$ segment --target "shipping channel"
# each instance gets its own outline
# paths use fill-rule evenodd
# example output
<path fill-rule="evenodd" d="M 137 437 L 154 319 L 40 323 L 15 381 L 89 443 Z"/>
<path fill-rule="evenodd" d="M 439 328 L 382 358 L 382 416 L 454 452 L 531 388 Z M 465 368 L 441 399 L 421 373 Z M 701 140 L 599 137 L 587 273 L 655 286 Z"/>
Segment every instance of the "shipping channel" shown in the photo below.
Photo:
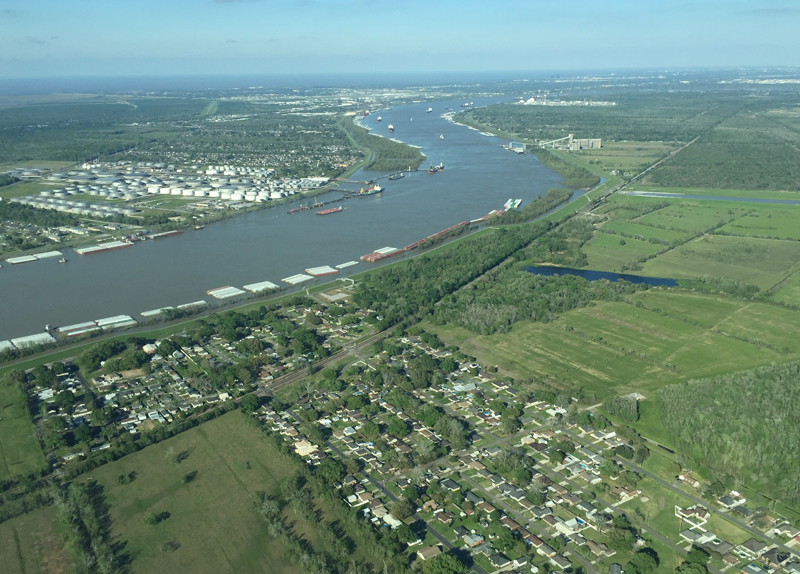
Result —
<path fill-rule="evenodd" d="M 0 340 L 40 333 L 45 325 L 63 326 L 124 314 L 142 320 L 141 312 L 210 298 L 207 291 L 224 286 L 240 287 L 265 281 L 286 286 L 280 280 L 301 274 L 307 269 L 359 261 L 356 265 L 341 268 L 337 275 L 324 276 L 302 283 L 297 289 L 374 268 L 377 264 L 360 261 L 360 257 L 388 246 L 400 248 L 460 222 L 475 219 L 501 207 L 510 198 L 521 198 L 524 205 L 559 184 L 561 177 L 539 163 L 532 154 L 519 155 L 500 148 L 500 140 L 441 118 L 446 111 L 459 109 L 461 101 L 410 104 L 378 112 L 384 120 L 377 124 L 375 112 L 362 121 L 374 133 L 419 146 L 427 157 L 421 168 L 442 163 L 446 168 L 439 173 L 413 172 L 398 180 L 380 179 L 384 192 L 335 204 L 346 208 L 335 216 L 317 217 L 314 209 L 288 214 L 285 206 L 242 215 L 162 240 L 137 243 L 134 247 L 82 256 L 62 249 L 70 263 L 59 265 L 56 257 L 21 265 L 4 265 L 0 272 Z M 385 174 L 358 171 L 350 179 L 364 182 Z M 323 203 L 343 197 L 335 190 L 315 199 Z M 509 98 L 475 99 L 475 106 L 492 104 Z M 360 184 L 342 184 L 342 190 L 358 191 Z M 388 132 L 388 124 L 394 124 L 394 134 Z M 385 259 L 391 263 L 404 255 Z M 432 105 L 434 113 L 424 113 Z"/>

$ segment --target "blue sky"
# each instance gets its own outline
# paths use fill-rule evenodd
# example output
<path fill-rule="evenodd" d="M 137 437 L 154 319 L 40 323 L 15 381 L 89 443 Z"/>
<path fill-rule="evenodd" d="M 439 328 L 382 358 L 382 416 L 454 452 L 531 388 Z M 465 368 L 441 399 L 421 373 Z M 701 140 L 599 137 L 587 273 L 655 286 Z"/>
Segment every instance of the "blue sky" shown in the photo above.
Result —
<path fill-rule="evenodd" d="M 556 71 L 601 69 L 800 65 L 800 0 L 683 1 L 659 0 L 510 0 L 498 1 L 456 0 L 159 0 L 0 0 L 0 77 L 327 73 L 541 70 Z"/>

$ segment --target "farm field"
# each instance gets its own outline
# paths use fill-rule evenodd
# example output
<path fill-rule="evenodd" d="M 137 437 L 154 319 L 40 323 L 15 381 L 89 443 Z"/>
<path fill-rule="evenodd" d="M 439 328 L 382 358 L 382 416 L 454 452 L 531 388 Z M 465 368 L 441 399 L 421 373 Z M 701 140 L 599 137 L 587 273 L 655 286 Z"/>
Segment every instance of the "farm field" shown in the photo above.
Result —
<path fill-rule="evenodd" d="M 761 290 L 767 290 L 781 281 L 800 265 L 800 242 L 790 241 L 706 235 L 689 242 L 644 263 L 641 274 L 649 276 L 679 279 L 699 278 L 705 276 L 722 277 L 758 286 Z"/>
<path fill-rule="evenodd" d="M 6 479 L 13 475 L 25 474 L 44 467 L 45 461 L 32 424 L 25 410 L 25 395 L 15 386 L 3 381 L 0 385 L 0 480 Z"/>
<path fill-rule="evenodd" d="M 632 238 L 623 238 L 618 235 L 613 235 L 605 233 L 598 233 L 581 248 L 587 254 L 588 269 L 608 271 L 619 271 L 624 265 L 629 265 L 644 256 L 655 254 L 659 251 L 666 248 L 666 246 Z"/>
<path fill-rule="evenodd" d="M 125 549 L 130 559 L 132 573 L 161 572 L 255 572 L 298 573 L 302 570 L 285 560 L 281 542 L 271 538 L 251 507 L 253 495 L 258 492 L 278 493 L 280 482 L 295 470 L 237 411 L 221 417 L 94 471 L 91 477 L 103 486 L 110 509 L 112 535 L 127 542 Z M 285 516 L 296 532 L 314 544 L 317 540 L 314 526 L 291 512 Z M 171 517 L 156 526 L 145 525 L 143 519 L 147 514 L 169 512 Z M 127 484 L 118 485 L 117 476 L 135 472 L 136 479 Z M 160 547 L 169 542 L 180 546 L 173 552 L 161 552 Z M 182 476 L 197 471 L 196 479 L 182 485 Z M 172 455 L 181 454 L 186 457 L 179 465 L 169 461 Z"/>
<path fill-rule="evenodd" d="M 4 574 L 64 574 L 67 570 L 67 561 L 62 538 L 55 532 L 56 507 L 48 507 L 18 517 L 0 524 L 0 556 L 2 560 L 0 568 Z"/>
<path fill-rule="evenodd" d="M 800 346 L 780 344 L 780 332 L 794 333 L 800 323 L 800 313 L 720 296 L 672 290 L 651 289 L 631 296 L 629 301 L 642 303 L 642 309 L 624 302 L 605 302 L 564 313 L 556 320 L 547 324 L 527 321 L 515 323 L 509 333 L 481 336 L 452 325 L 438 326 L 426 325 L 426 329 L 437 334 L 448 344 L 454 344 L 486 364 L 498 365 L 504 373 L 518 379 L 539 378 L 565 388 L 579 386 L 599 400 L 609 395 L 637 391 L 646 395 L 667 384 L 797 359 L 800 355 Z M 759 322 L 763 343 L 750 342 L 749 331 L 753 322 Z"/>

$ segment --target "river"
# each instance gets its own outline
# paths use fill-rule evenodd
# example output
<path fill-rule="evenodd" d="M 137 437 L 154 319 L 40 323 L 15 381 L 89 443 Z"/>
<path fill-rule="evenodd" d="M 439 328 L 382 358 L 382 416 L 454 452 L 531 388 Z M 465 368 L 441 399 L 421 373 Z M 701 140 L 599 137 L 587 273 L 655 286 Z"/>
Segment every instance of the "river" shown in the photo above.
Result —
<path fill-rule="evenodd" d="M 524 205 L 559 184 L 561 178 L 529 154 L 520 156 L 501 148 L 499 138 L 489 137 L 441 118 L 446 108 L 459 109 L 460 101 L 404 105 L 379 112 L 384 121 L 376 123 L 377 112 L 363 121 L 374 133 L 394 137 L 406 143 L 421 146 L 427 158 L 423 165 L 443 163 L 446 170 L 435 174 L 413 173 L 398 181 L 380 180 L 386 190 L 381 194 L 341 202 L 344 212 L 318 217 L 313 210 L 288 215 L 289 207 L 281 206 L 228 219 L 163 240 L 142 242 L 126 249 L 81 256 L 66 249 L 67 264 L 59 264 L 55 258 L 17 265 L 4 264 L 0 272 L 0 340 L 40 333 L 45 325 L 62 326 L 123 314 L 142 320 L 140 312 L 200 300 L 215 301 L 206 291 L 223 286 L 240 286 L 267 280 L 276 283 L 309 267 L 341 264 L 386 246 L 399 248 L 462 221 L 474 219 L 502 206 L 510 198 L 521 198 Z M 376 265 L 362 262 L 338 274 L 308 282 L 304 286 L 364 271 Z M 350 180 L 369 180 L 381 174 L 358 171 Z M 508 98 L 475 99 L 475 106 L 492 104 Z M 321 202 L 341 196 L 335 191 L 318 198 Z M 395 134 L 388 134 L 388 124 L 394 124 Z M 357 189 L 359 185 L 345 184 L 344 189 Z"/>

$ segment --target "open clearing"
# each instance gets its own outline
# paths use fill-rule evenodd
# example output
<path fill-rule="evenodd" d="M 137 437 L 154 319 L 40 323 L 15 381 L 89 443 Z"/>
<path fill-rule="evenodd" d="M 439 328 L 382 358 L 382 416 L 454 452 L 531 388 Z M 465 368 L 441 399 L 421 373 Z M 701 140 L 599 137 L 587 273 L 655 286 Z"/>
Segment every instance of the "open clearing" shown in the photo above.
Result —
<path fill-rule="evenodd" d="M 301 569 L 285 561 L 282 543 L 271 538 L 251 507 L 253 494 L 257 492 L 277 493 L 280 481 L 290 475 L 294 469 L 239 412 L 233 412 L 93 471 L 91 476 L 103 486 L 111 509 L 112 534 L 127 542 L 125 550 L 131 560 L 131 573 L 165 572 L 230 572 L 299 573 Z M 286 515 L 288 524 L 313 544 L 317 542 L 314 527 L 290 510 Z M 156 526 L 146 526 L 142 520 L 147 514 L 169 512 L 171 517 Z M 136 472 L 136 479 L 125 485 L 118 484 L 117 476 Z M 162 552 L 159 548 L 168 541 L 181 545 L 175 552 Z M 179 464 L 170 462 L 171 455 L 181 453 L 187 458 Z M 182 485 L 181 478 L 196 470 L 196 479 Z"/>
<path fill-rule="evenodd" d="M 767 290 L 787 277 L 800 263 L 800 242 L 792 241 L 705 235 L 644 263 L 642 271 L 643 275 L 681 279 L 697 278 L 706 276 L 723 277 L 744 283 L 757 285 L 761 290 Z"/>
<path fill-rule="evenodd" d="M 14 475 L 25 474 L 44 467 L 45 463 L 43 455 L 32 424 L 25 410 L 25 404 L 26 398 L 18 388 L 5 382 L 0 382 L 0 481 Z"/>
<path fill-rule="evenodd" d="M 0 555 L 2 562 L 0 569 L 4 574 L 63 574 L 67 569 L 67 560 L 62 539 L 54 531 L 56 511 L 54 506 L 29 513 L 0 524 Z"/>
<path fill-rule="evenodd" d="M 454 344 L 486 364 L 499 365 L 503 372 L 518 379 L 543 378 L 562 388 L 579 386 L 599 399 L 609 395 L 638 391 L 646 395 L 663 385 L 797 359 L 800 355 L 800 344 L 785 342 L 782 337 L 800 334 L 800 312 L 719 296 L 674 290 L 651 289 L 629 296 L 630 303 L 604 302 L 565 313 L 551 323 L 520 322 L 514 325 L 509 333 L 481 336 L 452 325 L 440 326 L 427 325 L 426 329 L 439 335 L 448 344 Z M 758 331 L 760 343 L 752 340 L 754 330 Z M 642 308 L 629 304 L 641 302 Z"/>

